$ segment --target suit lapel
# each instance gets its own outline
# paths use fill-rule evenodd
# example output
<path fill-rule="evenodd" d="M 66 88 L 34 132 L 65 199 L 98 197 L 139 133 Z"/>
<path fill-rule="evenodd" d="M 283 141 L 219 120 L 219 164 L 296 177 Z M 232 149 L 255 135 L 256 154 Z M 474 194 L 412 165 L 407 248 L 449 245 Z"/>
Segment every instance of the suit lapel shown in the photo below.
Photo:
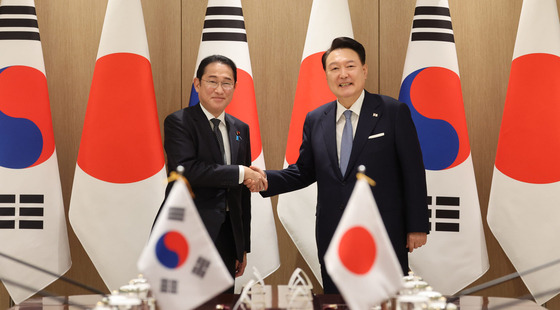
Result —
<path fill-rule="evenodd" d="M 367 142 L 369 136 L 377 124 L 379 119 L 382 115 L 383 107 L 376 97 L 366 91 L 363 104 L 360 113 L 358 124 L 353 142 L 352 149 L 346 173 L 345 178 L 349 177 L 351 171 L 355 171 L 355 167 L 359 154 L 361 154 L 363 148 Z"/>
<path fill-rule="evenodd" d="M 228 135 L 228 137 L 230 148 L 231 164 L 236 164 L 238 159 L 239 145 L 238 141 L 236 139 L 238 130 L 237 125 L 235 121 L 230 115 L 226 114 L 225 115 L 226 124 Z"/>
<path fill-rule="evenodd" d="M 336 139 L 336 101 L 332 101 L 334 102 L 329 103 L 329 106 L 326 110 L 322 118 L 321 123 L 323 133 L 323 137 L 327 150 L 327 155 L 333 166 L 334 167 L 339 167 L 338 162 L 337 148 Z M 342 180 L 340 169 L 335 169 L 337 172 L 337 176 Z"/>
<path fill-rule="evenodd" d="M 200 128 L 201 137 L 205 140 L 202 141 L 214 141 L 209 143 L 210 145 L 213 160 L 217 163 L 223 163 L 223 160 L 218 142 L 215 136 L 211 125 L 208 119 L 202 110 L 200 103 L 190 108 L 194 108 L 197 112 L 193 117 L 197 124 L 196 128 Z"/>

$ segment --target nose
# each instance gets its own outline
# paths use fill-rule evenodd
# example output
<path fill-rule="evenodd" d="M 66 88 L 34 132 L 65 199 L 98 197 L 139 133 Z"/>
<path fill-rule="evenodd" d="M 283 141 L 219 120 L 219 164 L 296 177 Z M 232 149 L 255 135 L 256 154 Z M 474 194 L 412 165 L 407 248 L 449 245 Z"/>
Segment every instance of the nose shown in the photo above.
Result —
<path fill-rule="evenodd" d="M 218 85 L 214 90 L 214 91 L 219 93 L 223 93 L 226 91 L 224 91 L 222 83 L 218 83 Z"/>

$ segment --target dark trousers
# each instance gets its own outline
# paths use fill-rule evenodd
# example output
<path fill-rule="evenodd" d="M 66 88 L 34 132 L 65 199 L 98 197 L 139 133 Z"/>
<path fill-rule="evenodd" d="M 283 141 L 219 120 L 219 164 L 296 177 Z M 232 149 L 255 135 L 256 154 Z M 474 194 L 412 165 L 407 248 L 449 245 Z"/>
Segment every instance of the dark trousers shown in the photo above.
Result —
<path fill-rule="evenodd" d="M 326 270 L 326 268 L 324 262 L 322 262 L 321 265 L 321 273 L 323 286 L 324 294 L 339 294 L 339 291 L 332 279 L 328 274 Z"/>
<path fill-rule="evenodd" d="M 233 232 L 231 224 L 231 220 L 228 212 L 226 212 L 226 218 L 214 243 L 226 267 L 235 280 L 236 264 L 236 250 L 235 241 L 233 236 Z M 234 292 L 234 286 L 233 286 L 226 290 L 222 293 L 226 293 L 233 294 Z"/>

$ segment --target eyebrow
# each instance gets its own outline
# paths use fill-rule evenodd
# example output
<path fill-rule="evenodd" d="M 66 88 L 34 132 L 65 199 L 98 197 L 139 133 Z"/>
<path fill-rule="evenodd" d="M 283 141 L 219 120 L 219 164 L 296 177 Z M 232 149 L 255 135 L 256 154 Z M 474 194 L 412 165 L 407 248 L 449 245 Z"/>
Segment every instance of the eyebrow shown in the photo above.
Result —
<path fill-rule="evenodd" d="M 210 75 L 206 78 L 209 78 L 218 79 L 219 77 L 215 75 Z M 225 77 L 224 80 L 234 81 L 233 80 L 233 78 L 227 77 Z"/>
<path fill-rule="evenodd" d="M 327 65 L 328 69 L 329 68 L 336 65 L 341 65 L 341 64 L 340 62 L 332 62 Z M 356 63 L 356 61 L 354 60 L 350 60 L 343 62 L 342 65 L 344 65 L 352 63 Z"/>

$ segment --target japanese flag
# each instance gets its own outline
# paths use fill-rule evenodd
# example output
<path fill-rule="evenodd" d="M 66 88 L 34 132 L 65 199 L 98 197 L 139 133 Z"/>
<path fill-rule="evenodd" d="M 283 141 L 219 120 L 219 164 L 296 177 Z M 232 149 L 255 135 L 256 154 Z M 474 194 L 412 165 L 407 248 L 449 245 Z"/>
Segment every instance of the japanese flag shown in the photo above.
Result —
<path fill-rule="evenodd" d="M 150 60 L 142 9 L 140 0 L 109 0 L 99 46 L 84 123 L 74 178 L 69 214 L 69 220 L 76 234 L 108 288 L 113 291 L 137 276 L 137 271 L 133 263 L 137 260 L 148 238 L 152 224 L 165 195 L 166 173 Z"/>
<path fill-rule="evenodd" d="M 524 0 L 522 6 L 498 143 L 487 217 L 489 227 L 517 271 L 521 272 L 547 263 L 560 257 L 560 248 L 557 244 L 560 192 L 560 124 L 558 120 L 560 109 L 560 27 L 556 0 Z M 538 303 L 542 304 L 559 293 L 560 264 L 555 266 L 521 276 L 523 281 Z"/>
<path fill-rule="evenodd" d="M 378 304 L 397 293 L 402 286 L 402 270 L 391 243 L 380 215 L 370 187 L 363 174 L 357 182 L 344 213 L 325 256 L 325 262 L 327 271 L 339 289 L 350 309 L 368 309 Z"/>
<path fill-rule="evenodd" d="M 302 141 L 304 121 L 307 113 L 324 104 L 336 99 L 335 95 L 329 90 L 320 58 L 330 46 L 333 40 L 338 37 L 353 37 L 353 33 L 349 8 L 347 0 L 314 0 L 312 5 L 296 90 L 289 130 L 284 164 L 284 168 L 296 162 L 299 155 L 299 151 Z M 284 227 L 319 282 L 322 283 L 322 279 L 315 238 L 315 217 L 317 201 L 317 187 L 315 183 L 307 187 L 293 192 L 283 194 L 279 196 L 277 208 L 278 216 Z"/>

